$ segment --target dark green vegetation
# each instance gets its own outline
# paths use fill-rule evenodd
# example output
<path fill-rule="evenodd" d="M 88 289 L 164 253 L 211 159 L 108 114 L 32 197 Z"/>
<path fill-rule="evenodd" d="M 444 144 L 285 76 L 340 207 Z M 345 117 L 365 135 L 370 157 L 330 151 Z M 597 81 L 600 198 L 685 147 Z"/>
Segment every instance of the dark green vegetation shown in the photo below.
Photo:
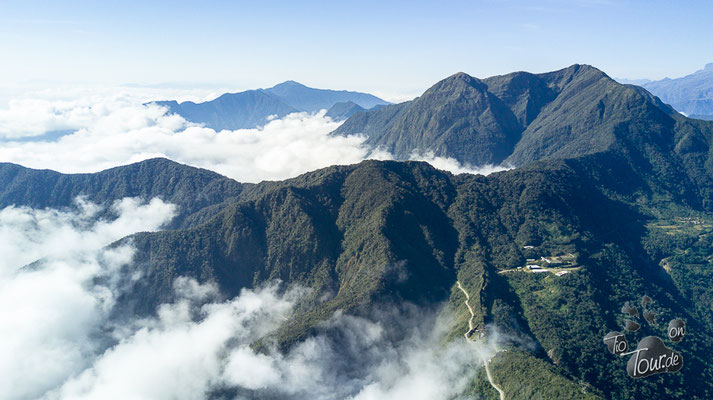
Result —
<path fill-rule="evenodd" d="M 546 400 L 551 399 L 570 399 L 593 400 L 603 398 L 591 393 L 591 388 L 586 384 L 578 384 L 562 376 L 553 365 L 545 360 L 535 358 L 526 353 L 519 350 L 514 350 L 501 353 L 493 359 L 492 367 L 495 381 L 499 383 L 509 398 L 520 399 Z M 488 398 L 498 399 L 491 394 Z M 538 382 L 537 386 L 531 383 Z"/>
<path fill-rule="evenodd" d="M 8 163 L 0 163 L 0 208 L 14 205 L 38 208 L 64 208 L 72 205 L 78 196 L 83 196 L 89 201 L 101 204 L 107 204 L 125 197 L 139 197 L 143 199 L 158 197 L 179 207 L 177 216 L 172 223 L 173 227 L 186 226 L 199 221 L 219 209 L 222 203 L 235 198 L 250 184 L 242 184 L 211 171 L 189 167 L 164 159 L 154 159 L 126 166 L 114 168 L 94 174 L 77 174 L 67 175 L 47 170 L 35 170 Z"/>
<path fill-rule="evenodd" d="M 414 102 L 353 115 L 344 125 L 366 118 L 365 125 L 397 120 L 383 137 L 399 132 L 405 141 L 419 124 L 443 135 L 460 139 L 462 146 L 443 148 L 443 154 L 473 162 L 490 154 L 485 162 L 509 160 L 523 165 L 514 170 L 484 176 L 448 174 L 423 163 L 366 161 L 356 165 L 331 167 L 285 181 L 243 186 L 214 174 L 162 160 L 154 160 L 93 175 L 64 176 L 47 171 L 31 171 L 7 164 L 0 167 L 0 182 L 6 184 L 2 204 L 65 205 L 78 193 L 99 201 L 129 195 L 158 196 L 188 206 L 203 193 L 209 200 L 194 208 L 180 229 L 132 236 L 137 253 L 134 267 L 142 269 L 144 278 L 120 302 L 141 314 L 152 314 L 158 304 L 172 300 L 172 283 L 179 275 L 217 283 L 226 297 L 275 279 L 313 288 L 284 325 L 269 338 L 285 349 L 314 332 L 317 325 L 338 310 L 367 316 L 382 304 L 408 302 L 428 307 L 445 302 L 454 319 L 448 337 L 460 341 L 470 316 L 455 283 L 458 279 L 470 294 L 477 327 L 495 326 L 514 346 L 492 359 L 495 378 L 510 398 L 713 399 L 713 294 L 711 287 L 713 212 L 713 123 L 686 119 L 638 87 L 619 85 L 592 67 L 574 66 L 561 71 L 538 75 L 519 73 L 479 81 L 461 73 L 438 84 Z M 609 354 L 601 338 L 609 331 L 623 329 L 624 315 L 619 312 L 625 301 L 636 303 L 645 293 L 654 299 L 653 310 L 660 315 L 658 327 L 643 323 L 639 332 L 627 334 L 631 346 L 647 334 L 666 338 L 667 320 L 678 317 L 686 321 L 688 333 L 682 342 L 671 346 L 684 355 L 683 372 L 633 380 L 625 372 L 626 359 Z M 572 254 L 578 268 L 563 276 L 517 271 L 531 258 L 558 256 Z M 498 398 L 480 373 L 467 393 L 485 398 Z M 473 111 L 472 105 L 483 105 L 482 112 Z M 469 138 L 480 145 L 467 147 Z"/>
<path fill-rule="evenodd" d="M 389 104 L 373 95 L 364 93 L 310 88 L 293 81 L 288 81 L 267 89 L 252 90 L 236 93 L 226 93 L 213 100 L 201 103 L 168 101 L 158 101 L 154 103 L 168 108 L 169 112 L 180 115 L 189 121 L 204 124 L 208 127 L 218 131 L 226 129 L 230 130 L 252 128 L 265 125 L 268 121 L 268 117 L 273 116 L 280 118 L 295 112 L 315 112 L 325 109 L 329 109 L 339 103 L 351 103 L 357 107 L 339 107 L 329 116 L 337 116 L 343 119 L 355 112 L 381 105 Z"/>

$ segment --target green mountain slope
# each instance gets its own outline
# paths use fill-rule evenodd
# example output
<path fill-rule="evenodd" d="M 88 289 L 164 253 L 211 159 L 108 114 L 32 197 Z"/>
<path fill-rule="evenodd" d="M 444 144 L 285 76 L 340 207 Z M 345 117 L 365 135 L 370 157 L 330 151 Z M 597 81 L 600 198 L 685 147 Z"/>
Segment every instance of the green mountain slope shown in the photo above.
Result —
<path fill-rule="evenodd" d="M 285 348 L 309 336 L 315 327 L 338 310 L 367 316 L 380 304 L 409 302 L 426 307 L 445 301 L 453 318 L 450 337 L 460 339 L 468 324 L 461 292 L 454 286 L 457 279 L 471 294 L 477 327 L 494 326 L 511 337 L 527 338 L 526 345 L 516 345 L 520 355 L 500 354 L 493 359 L 494 375 L 509 392 L 550 394 L 543 398 L 571 398 L 573 388 L 582 388 L 591 396 L 622 399 L 710 398 L 713 367 L 710 362 L 713 312 L 698 300 L 709 295 L 705 269 L 685 251 L 690 247 L 706 254 L 706 231 L 690 231 L 683 225 L 675 246 L 667 245 L 669 225 L 680 224 L 693 213 L 713 226 L 711 214 L 653 195 L 656 189 L 625 165 L 602 162 L 603 154 L 563 161 L 547 161 L 488 176 L 452 175 L 423 163 L 367 161 L 354 166 L 332 167 L 283 182 L 270 182 L 246 187 L 233 203 L 212 212 L 203 222 L 184 229 L 134 235 L 131 239 L 137 250 L 134 267 L 143 271 L 143 278 L 119 302 L 122 312 L 154 313 L 156 305 L 173 299 L 172 282 L 179 275 L 217 283 L 226 297 L 273 279 L 310 286 L 314 292 L 299 304 L 291 320 L 272 336 Z M 685 318 L 691 332 L 677 348 L 686 358 L 686 373 L 635 381 L 627 377 L 621 360 L 613 359 L 600 342 L 605 332 L 622 329 L 623 317 L 617 312 L 623 302 L 638 299 L 643 293 L 654 297 L 661 315 Z M 166 200 L 183 201 L 180 189 L 160 183 L 164 172 L 202 176 L 211 174 L 162 160 L 155 160 L 91 175 L 67 176 L 46 171 L 24 171 L 36 178 L 18 182 L 78 181 L 72 193 L 83 193 L 81 187 L 136 188 L 98 191 L 92 196 L 159 195 L 167 188 L 174 188 L 174 197 L 163 194 Z M 530 258 L 558 256 L 572 253 L 576 264 L 568 275 L 536 274 L 516 270 Z M 69 197 L 46 195 L 34 204 L 63 204 Z M 661 327 L 646 327 L 648 333 L 666 336 Z M 157 178 L 117 183 L 138 176 Z M 662 259 L 668 260 L 669 273 L 659 265 Z M 25 192 L 24 201 L 30 201 L 36 192 Z M 3 170 L 23 171 L 17 167 L 4 165 Z M 550 382 L 561 382 L 555 391 Z"/>
<path fill-rule="evenodd" d="M 438 156 L 452 157 L 474 165 L 509 163 L 517 165 L 548 158 L 570 158 L 619 148 L 622 140 L 654 134 L 669 147 L 690 147 L 696 140 L 705 142 L 698 150 L 708 151 L 711 128 L 686 119 L 645 91 L 633 86 L 619 84 L 597 69 L 586 65 L 574 65 L 563 70 L 542 74 L 519 72 L 480 80 L 461 73 L 452 76 L 436 84 L 415 100 L 352 116 L 334 134 L 364 133 L 369 136 L 367 143 L 390 150 L 400 159 L 408 158 L 414 150 L 432 151 Z M 696 137 L 683 138 L 697 129 Z"/>
<path fill-rule="evenodd" d="M 415 151 L 433 151 L 435 155 L 455 158 L 459 161 L 476 165 L 490 164 L 523 165 L 539 160 L 575 158 L 595 154 L 608 154 L 603 158 L 630 165 L 641 180 L 654 181 L 653 186 L 691 204 L 700 204 L 709 210 L 713 200 L 710 193 L 713 161 L 710 154 L 713 126 L 710 122 L 685 118 L 644 90 L 636 86 L 619 84 L 600 71 L 590 66 L 575 65 L 562 70 L 543 74 L 520 72 L 480 80 L 460 73 L 439 82 L 414 101 L 385 107 L 378 110 L 355 114 L 332 134 L 364 133 L 369 136 L 367 143 L 390 150 L 400 159 L 407 159 Z"/>
<path fill-rule="evenodd" d="M 417 149 L 434 151 L 436 155 L 446 155 L 480 165 L 488 163 L 499 163 L 511 153 L 521 130 L 511 110 L 499 99 L 490 93 L 482 82 L 463 73 L 459 73 L 436 84 L 417 99 L 409 103 L 385 107 L 375 112 L 374 118 L 368 113 L 354 120 L 348 119 L 335 133 L 339 134 L 362 133 L 369 135 L 368 144 L 384 147 L 400 158 L 408 158 L 412 151 Z"/>
<path fill-rule="evenodd" d="M 186 230 L 141 234 L 132 237 L 138 249 L 136 264 L 146 276 L 123 301 L 142 313 L 151 313 L 155 306 L 172 298 L 171 283 L 178 275 L 216 282 L 227 297 L 275 278 L 312 287 L 313 292 L 274 336 L 284 348 L 310 335 L 314 327 L 337 310 L 366 315 L 381 302 L 411 302 L 425 306 L 446 300 L 455 316 L 467 314 L 454 281 L 459 280 L 472 295 L 477 327 L 494 324 L 509 335 L 529 338 L 531 345 L 521 348 L 531 364 L 548 366 L 537 374 L 553 373 L 606 398 L 669 398 L 668 387 L 685 388 L 688 398 L 707 398 L 712 392 L 713 365 L 703 354 L 711 354 L 711 312 L 696 307 L 685 277 L 677 284 L 658 264 L 660 255 L 644 248 L 644 243 L 654 240 L 647 227 L 656 217 L 646 207 L 622 200 L 633 194 L 604 188 L 581 171 L 588 170 L 593 159 L 545 162 L 486 177 L 469 175 L 452 176 L 422 163 L 366 162 L 350 167 L 333 167 L 280 183 L 229 206 L 205 224 Z M 686 318 L 692 333 L 679 347 L 693 373 L 634 381 L 627 377 L 620 360 L 613 360 L 600 343 L 606 331 L 620 329 L 623 319 L 617 312 L 625 300 L 634 300 L 646 292 L 656 300 L 662 314 Z M 522 272 L 527 257 L 556 256 L 572 253 L 577 266 L 563 277 Z M 460 338 L 467 329 L 467 318 L 456 318 L 451 330 L 453 338 Z M 547 393 L 541 383 L 534 382 L 517 391 Z M 654 200 L 643 186 L 632 198 Z M 666 336 L 661 327 L 649 328 L 651 333 Z M 670 203 L 671 216 L 682 213 Z"/>
<path fill-rule="evenodd" d="M 83 196 L 89 201 L 100 204 L 107 204 L 125 197 L 139 197 L 146 200 L 156 197 L 179 206 L 178 215 L 172 223 L 173 227 L 186 226 L 214 213 L 220 204 L 239 195 L 248 184 L 242 184 L 211 171 L 187 166 L 165 159 L 153 159 L 137 163 L 111 169 L 94 174 L 63 174 L 47 170 L 35 170 L 8 163 L 0 163 L 0 208 L 11 206 L 27 206 L 35 208 L 62 208 L 70 206 L 78 196 Z M 192 218 L 188 216 L 201 211 Z"/>

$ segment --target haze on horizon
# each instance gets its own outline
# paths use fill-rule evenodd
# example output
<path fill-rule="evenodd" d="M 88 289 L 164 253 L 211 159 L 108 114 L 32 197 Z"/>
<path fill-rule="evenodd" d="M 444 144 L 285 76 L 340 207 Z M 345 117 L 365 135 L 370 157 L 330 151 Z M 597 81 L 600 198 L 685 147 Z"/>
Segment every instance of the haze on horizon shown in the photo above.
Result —
<path fill-rule="evenodd" d="M 129 85 L 165 88 L 226 89 L 234 91 L 269 86 L 291 79 L 313 87 L 355 90 L 372 93 L 392 101 L 401 101 L 417 95 L 435 82 L 459 70 L 481 78 L 521 70 L 536 72 L 555 70 L 576 63 L 592 64 L 614 77 L 659 79 L 687 75 L 712 61 L 713 48 L 706 22 L 713 10 L 713 2 L 693 1 L 685 7 L 666 1 L 545 0 L 534 3 L 522 0 L 502 1 L 393 2 L 387 4 L 371 1 L 343 4 L 315 1 L 299 2 L 201 2 L 127 2 L 98 4 L 84 0 L 71 2 L 29 0 L 0 3 L 0 45 L 5 63 L 0 64 L 0 86 L 5 100 L 28 89 L 68 86 L 112 86 Z"/>

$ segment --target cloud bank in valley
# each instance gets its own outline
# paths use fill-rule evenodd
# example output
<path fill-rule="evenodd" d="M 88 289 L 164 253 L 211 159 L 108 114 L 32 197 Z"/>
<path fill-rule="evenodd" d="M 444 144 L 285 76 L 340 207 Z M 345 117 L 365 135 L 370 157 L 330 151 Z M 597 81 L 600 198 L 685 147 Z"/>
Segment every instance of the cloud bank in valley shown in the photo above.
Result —
<path fill-rule="evenodd" d="M 427 162 L 438 169 L 448 171 L 455 174 L 463 174 L 461 173 L 488 175 L 492 173 L 510 170 L 515 167 L 509 166 L 498 166 L 494 165 L 474 166 L 467 163 L 463 164 L 453 158 L 436 156 L 432 151 L 422 152 L 417 151 L 412 153 L 409 159 L 415 161 L 422 161 Z"/>
<path fill-rule="evenodd" d="M 0 355 L 0 397 L 7 399 L 37 398 L 75 373 L 84 369 L 94 353 L 99 351 L 97 340 L 105 320 L 115 301 L 115 284 L 122 268 L 130 262 L 134 251 L 128 246 L 105 248 L 109 244 L 133 232 L 155 230 L 173 217 L 176 208 L 157 199 L 145 204 L 135 199 L 125 199 L 114 203 L 111 210 L 116 217 L 110 221 L 92 219 L 101 210 L 99 206 L 80 201 L 75 211 L 41 210 L 9 207 L 0 211 L 0 243 L 3 256 L 0 261 Z M 102 284 L 95 283 L 95 278 L 106 278 Z M 28 267 L 22 266 L 39 259 Z"/>
<path fill-rule="evenodd" d="M 50 399 L 92 399 L 115 398 L 188 399 L 219 398 L 234 399 L 257 398 L 292 399 L 448 399 L 462 392 L 477 372 L 483 350 L 462 340 L 443 345 L 438 342 L 442 333 L 437 325 L 416 326 L 421 320 L 378 322 L 337 312 L 319 327 L 319 333 L 299 343 L 284 354 L 273 349 L 265 353 L 254 352 L 250 344 L 284 322 L 303 290 L 296 287 L 286 292 L 278 290 L 278 285 L 269 285 L 257 290 L 243 290 L 240 295 L 226 302 L 215 302 L 216 290 L 210 285 L 201 285 L 192 280 L 180 279 L 175 283 L 180 299 L 176 303 L 161 305 L 157 318 L 136 321 L 130 330 L 124 331 L 118 343 L 93 360 L 90 367 L 45 395 Z M 408 330 L 404 338 L 394 340 L 393 326 Z M 395 313 L 388 318 L 397 318 L 403 314 Z"/>
<path fill-rule="evenodd" d="M 176 302 L 161 305 L 155 317 L 134 317 L 120 323 L 109 318 L 127 280 L 141 279 L 141 275 L 129 267 L 134 253 L 130 241 L 118 246 L 105 246 L 133 232 L 157 230 L 174 216 L 176 208 L 157 199 L 147 202 L 127 198 L 113 203 L 108 219 L 98 220 L 96 215 L 104 215 L 102 207 L 79 199 L 73 209 L 58 210 L 9 207 L 0 211 L 0 243 L 4 244 L 0 278 L 0 377 L 0 397 L 6 399 L 76 399 L 141 398 L 152 399 L 251 398 L 260 397 L 300 399 L 387 399 L 391 398 L 446 399 L 460 393 L 473 378 L 482 358 L 491 356 L 494 350 L 458 340 L 447 345 L 441 342 L 447 323 L 439 320 L 437 310 L 424 311 L 413 306 L 383 307 L 374 319 L 337 313 L 318 326 L 318 333 L 282 353 L 273 348 L 265 353 L 255 352 L 249 345 L 289 319 L 293 305 L 307 290 L 274 284 L 253 290 L 246 289 L 233 299 L 224 300 L 212 284 L 201 284 L 183 277 L 175 281 Z"/>
<path fill-rule="evenodd" d="M 142 105 L 149 100 L 159 98 L 186 98 L 202 100 L 207 97 L 180 95 L 174 91 L 162 97 L 156 92 L 134 92 L 80 92 L 60 97 L 54 92 L 11 102 L 8 108 L 0 110 L 0 161 L 11 162 L 33 168 L 46 168 L 66 173 L 93 172 L 154 157 L 164 157 L 183 163 L 212 170 L 242 182 L 254 182 L 286 179 L 303 173 L 332 165 L 357 163 L 365 159 L 393 159 L 392 155 L 384 151 L 370 149 L 364 145 L 365 137 L 357 135 L 346 137 L 328 135 L 340 125 L 323 114 L 297 113 L 269 121 L 261 128 L 219 132 L 188 122 L 176 115 L 167 115 L 164 108 L 153 105 Z M 483 169 L 461 164 L 452 158 L 434 157 L 432 153 L 415 154 L 411 159 L 429 162 L 438 168 L 457 173 L 488 173 L 499 169 L 488 167 Z"/>

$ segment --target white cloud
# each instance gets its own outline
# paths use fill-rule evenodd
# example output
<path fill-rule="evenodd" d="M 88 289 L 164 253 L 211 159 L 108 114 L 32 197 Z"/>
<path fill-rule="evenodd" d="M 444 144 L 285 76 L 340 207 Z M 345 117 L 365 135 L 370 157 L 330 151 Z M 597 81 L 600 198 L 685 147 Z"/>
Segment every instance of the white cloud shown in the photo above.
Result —
<path fill-rule="evenodd" d="M 99 251 L 108 244 L 132 233 L 143 230 L 155 230 L 165 222 L 167 217 L 172 217 L 176 211 L 176 206 L 154 199 L 145 206 L 136 198 L 127 198 L 114 202 L 110 210 L 117 218 L 110 220 L 95 220 L 102 208 L 79 197 L 76 201 L 76 210 L 60 210 L 52 209 L 36 210 L 26 207 L 10 207 L 0 210 L 0 252 L 3 256 L 0 265 L 0 279 L 14 274 L 18 268 L 44 257 L 51 257 L 55 259 L 70 258 L 77 254 Z"/>
<path fill-rule="evenodd" d="M 283 319 L 299 291 L 293 291 L 284 296 L 278 295 L 277 286 L 270 286 L 260 291 L 245 290 L 232 301 L 199 305 L 210 297 L 205 294 L 216 291 L 209 285 L 198 285 L 185 279 L 178 279 L 178 287 L 191 287 L 190 291 L 178 290 L 184 297 L 177 303 L 160 306 L 157 319 L 138 320 L 135 330 L 125 337 L 115 346 L 96 359 L 91 367 L 46 397 L 51 398 L 74 399 L 104 399 L 115 398 L 138 399 L 200 399 L 213 387 L 219 385 L 225 362 L 223 354 L 234 342 L 243 346 L 265 334 Z M 255 375 L 262 373 L 257 365 L 252 371 Z"/>
<path fill-rule="evenodd" d="M 511 166 L 506 166 L 486 165 L 477 167 L 467 163 L 463 164 L 453 158 L 436 156 L 432 151 L 424 152 L 415 151 L 410 156 L 410 160 L 427 162 L 438 169 L 448 171 L 455 174 L 459 174 L 464 173 L 473 174 L 488 175 L 495 172 L 505 171 L 515 168 Z"/>
<path fill-rule="evenodd" d="M 144 205 L 131 198 L 114 203 L 113 209 L 118 217 L 112 221 L 91 222 L 91 218 L 99 211 L 97 206 L 81 202 L 77 211 L 37 210 L 26 208 L 6 208 L 0 212 L 0 241 L 3 256 L 0 260 L 0 374 L 0 397 L 6 399 L 36 398 L 77 372 L 82 370 L 98 349 L 99 329 L 114 303 L 115 293 L 111 286 L 120 269 L 130 261 L 133 254 L 132 249 L 127 245 L 109 249 L 104 247 L 113 241 L 140 230 L 155 230 L 174 215 L 174 207 L 156 200 Z M 42 261 L 29 268 L 19 269 L 24 265 L 41 257 Z M 104 284 L 95 283 L 94 278 L 107 277 Z"/>
<path fill-rule="evenodd" d="M 218 389 L 228 389 L 250 398 L 262 397 L 300 399 L 381 399 L 402 398 L 425 399 L 448 399 L 462 392 L 475 375 L 482 356 L 491 357 L 495 353 L 487 347 L 460 340 L 444 345 L 440 342 L 443 332 L 432 321 L 420 320 L 374 322 L 366 319 L 338 313 L 319 327 L 320 333 L 303 341 L 284 354 L 275 350 L 264 353 L 255 352 L 249 345 L 286 320 L 292 306 L 302 293 L 299 289 L 280 296 L 277 286 L 269 286 L 260 290 L 244 290 L 238 297 L 223 303 L 204 303 L 189 296 L 174 304 L 162 306 L 157 319 L 140 321 L 135 330 L 94 361 L 93 365 L 58 389 L 47 394 L 47 399 L 95 399 L 118 398 L 145 399 L 201 399 Z M 405 329 L 400 340 L 387 325 Z M 400 318 L 402 313 L 395 313 L 389 318 Z"/>
<path fill-rule="evenodd" d="M 123 123 L 117 127 L 122 129 L 142 127 L 161 115 L 149 115 L 135 112 L 137 107 L 146 102 L 158 99 L 172 99 L 202 101 L 215 98 L 216 92 L 196 90 L 191 91 L 181 90 L 122 88 L 91 89 L 87 88 L 63 88 L 35 91 L 26 96 L 9 100 L 6 108 L 0 109 L 0 138 L 13 139 L 39 135 L 50 131 L 88 129 L 102 129 L 100 122 L 106 121 L 108 126 L 119 120 Z"/>
<path fill-rule="evenodd" d="M 175 115 L 165 115 L 165 108 L 141 105 L 152 98 L 191 98 L 197 100 L 195 95 L 180 95 L 175 91 L 161 97 L 155 92 L 141 92 L 136 89 L 123 89 L 117 92 L 107 91 L 103 92 L 79 91 L 67 94 L 52 92 L 39 93 L 36 97 L 13 101 L 9 108 L 0 111 L 0 144 L 0 161 L 17 163 L 32 168 L 46 168 L 66 173 L 93 172 L 154 157 L 166 157 L 176 161 L 212 170 L 242 182 L 254 182 L 285 179 L 313 170 L 337 164 L 352 164 L 367 159 L 392 159 L 391 155 L 382 151 L 373 151 L 364 145 L 365 137 L 357 135 L 346 137 L 328 135 L 340 125 L 321 113 L 314 115 L 303 113 L 292 114 L 280 119 L 270 119 L 263 128 L 219 132 L 190 123 Z M 461 165 L 451 159 L 424 156 L 416 158 L 457 173 L 477 171 L 482 174 L 489 171 Z M 59 130 L 72 130 L 76 133 L 64 136 L 55 141 L 24 141 L 16 139 Z"/>
<path fill-rule="evenodd" d="M 492 357 L 495 353 L 489 345 L 470 343 L 460 339 L 443 345 L 444 322 L 421 310 L 411 313 L 400 310 L 393 310 L 378 322 L 337 312 L 329 321 L 321 325 L 322 333 L 308 339 L 296 346 L 286 354 L 272 353 L 268 356 L 254 353 L 246 348 L 239 348 L 230 353 L 224 374 L 228 383 L 256 390 L 253 395 L 267 394 L 284 398 L 303 399 L 340 399 L 347 398 L 367 400 L 402 398 L 421 399 L 445 399 L 452 398 L 462 392 L 475 375 L 483 356 Z"/>

